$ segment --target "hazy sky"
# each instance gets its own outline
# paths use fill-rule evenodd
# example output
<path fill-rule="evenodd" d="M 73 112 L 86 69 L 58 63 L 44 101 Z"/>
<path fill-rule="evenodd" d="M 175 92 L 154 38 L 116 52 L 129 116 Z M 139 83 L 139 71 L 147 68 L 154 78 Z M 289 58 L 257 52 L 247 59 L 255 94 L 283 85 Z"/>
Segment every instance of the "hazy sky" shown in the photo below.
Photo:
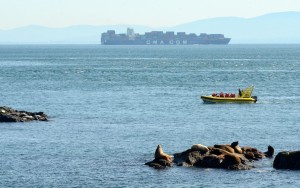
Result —
<path fill-rule="evenodd" d="M 230 16 L 248 18 L 274 12 L 295 11 L 300 11 L 300 0 L 0 0 L 0 29 L 8 29 L 30 25 L 39 25 L 53 27 L 64 27 L 74 25 L 102 25 L 125 24 L 153 26 L 151 27 L 162 26 L 173 26 L 179 24 L 207 18 Z"/>

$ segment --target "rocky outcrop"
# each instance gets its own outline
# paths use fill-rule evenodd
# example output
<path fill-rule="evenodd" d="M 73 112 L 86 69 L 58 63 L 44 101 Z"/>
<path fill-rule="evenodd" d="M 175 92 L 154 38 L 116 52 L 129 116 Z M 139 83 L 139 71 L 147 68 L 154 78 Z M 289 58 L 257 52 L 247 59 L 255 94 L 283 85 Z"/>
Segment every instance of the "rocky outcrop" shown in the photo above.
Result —
<path fill-rule="evenodd" d="M 283 151 L 285 152 L 280 152 L 277 154 L 273 163 L 273 167 L 276 169 L 287 169 L 296 170 L 300 170 L 300 151 L 293 151 L 287 152 L 289 151 Z"/>
<path fill-rule="evenodd" d="M 20 122 L 37 121 L 48 121 L 48 116 L 42 112 L 35 112 L 19 111 L 5 106 L 1 106 L 0 109 L 0 122 Z"/>
<path fill-rule="evenodd" d="M 161 155 L 155 155 L 155 159 L 153 161 L 146 163 L 148 165 L 152 167 L 160 169 L 168 166 L 172 166 L 172 162 L 176 163 L 178 167 L 179 166 L 191 167 L 212 168 L 219 168 L 235 170 L 247 170 L 253 168 L 252 162 L 266 157 L 272 157 L 274 153 L 274 148 L 270 145 L 267 152 L 262 152 L 254 148 L 246 146 L 247 147 L 240 147 L 237 141 L 230 144 L 215 144 L 217 145 L 207 147 L 207 146 L 200 144 L 194 144 L 191 148 L 179 153 L 176 153 L 175 152 L 173 162 L 170 157 L 166 157 L 166 155 L 169 156 L 169 155 L 163 153 L 160 144 L 155 152 Z"/>
<path fill-rule="evenodd" d="M 152 161 L 145 163 L 145 165 L 147 165 L 156 169 L 163 169 L 167 167 L 171 167 L 173 165 L 172 158 L 171 156 L 163 152 L 161 145 L 158 145 L 154 155 L 155 159 Z"/>

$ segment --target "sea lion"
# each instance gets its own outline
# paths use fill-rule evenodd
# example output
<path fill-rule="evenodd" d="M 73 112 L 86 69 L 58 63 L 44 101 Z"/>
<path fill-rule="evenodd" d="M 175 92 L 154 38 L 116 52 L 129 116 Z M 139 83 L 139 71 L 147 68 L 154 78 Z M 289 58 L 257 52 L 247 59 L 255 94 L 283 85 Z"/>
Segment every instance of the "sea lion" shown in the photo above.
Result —
<path fill-rule="evenodd" d="M 211 146 L 206 147 L 210 150 L 208 151 L 210 151 L 215 147 Z"/>
<path fill-rule="evenodd" d="M 269 158 L 272 158 L 274 154 L 274 149 L 270 144 L 268 147 L 268 151 L 263 153 L 265 154 L 265 156 Z"/>
<path fill-rule="evenodd" d="M 265 157 L 264 153 L 257 151 L 259 152 L 255 152 L 253 153 L 256 159 L 261 159 Z"/>
<path fill-rule="evenodd" d="M 227 155 L 233 155 L 239 158 L 241 158 L 239 159 L 243 162 L 241 163 L 247 163 L 245 162 L 249 161 L 243 154 L 233 153 L 231 153 L 225 150 L 217 148 L 213 148 L 210 152 L 210 154 L 212 154 L 220 156 L 222 158 Z"/>
<path fill-rule="evenodd" d="M 223 166 L 221 167 L 227 168 L 233 165 L 238 165 L 242 163 L 241 158 L 239 156 L 231 154 L 226 154 L 228 155 L 224 155 L 224 159 L 221 164 Z"/>
<path fill-rule="evenodd" d="M 231 153 L 227 151 L 219 148 L 213 148 L 210 150 L 210 154 L 219 155 L 217 156 L 229 154 Z"/>
<path fill-rule="evenodd" d="M 155 153 L 155 160 L 163 159 L 169 162 L 172 162 L 172 157 L 169 155 L 163 152 L 161 145 L 158 145 L 156 150 Z"/>
<path fill-rule="evenodd" d="M 234 153 L 235 152 L 234 149 L 227 145 L 214 145 L 215 149 L 216 148 L 222 149 L 231 153 Z"/>
<path fill-rule="evenodd" d="M 258 152 L 257 148 L 253 148 L 249 146 L 243 146 L 241 149 L 244 154 L 246 151 L 250 151 L 254 153 Z"/>
<path fill-rule="evenodd" d="M 255 160 L 257 160 L 261 159 L 265 157 L 265 154 L 257 149 L 258 148 L 253 148 L 248 146 L 244 146 L 243 148 L 242 146 L 242 151 L 246 154 L 247 152 L 247 158 Z M 254 158 L 252 158 L 252 153 L 254 156 Z"/>
<path fill-rule="evenodd" d="M 209 150 L 207 146 L 200 144 L 196 144 L 192 146 L 191 149 L 193 151 L 198 151 L 202 154 L 204 154 L 208 152 Z"/>
<path fill-rule="evenodd" d="M 255 160 L 255 157 L 253 153 L 249 150 L 245 151 L 245 154 L 244 155 L 247 159 L 253 161 L 251 160 Z"/>
<path fill-rule="evenodd" d="M 201 162 L 200 163 L 196 163 L 195 166 L 201 167 L 212 168 L 217 168 L 221 167 L 220 165 L 222 161 L 225 158 L 212 154 L 205 156 Z"/>
<path fill-rule="evenodd" d="M 145 165 L 147 165 L 156 169 L 163 169 L 167 167 L 171 167 L 173 163 L 172 160 L 171 156 L 167 154 L 164 153 L 162 149 L 161 145 L 158 145 L 154 155 L 155 159 L 149 162 L 145 163 Z"/>
<path fill-rule="evenodd" d="M 230 145 L 234 150 L 236 152 L 234 153 L 243 154 L 243 152 L 239 145 L 238 141 L 234 142 Z"/>

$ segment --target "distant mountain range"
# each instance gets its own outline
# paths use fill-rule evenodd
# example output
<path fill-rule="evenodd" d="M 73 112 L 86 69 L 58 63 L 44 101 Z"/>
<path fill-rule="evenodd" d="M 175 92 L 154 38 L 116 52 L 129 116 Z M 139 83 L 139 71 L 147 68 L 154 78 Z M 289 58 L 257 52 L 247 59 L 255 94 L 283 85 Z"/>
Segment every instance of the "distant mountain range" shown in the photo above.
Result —
<path fill-rule="evenodd" d="M 232 38 L 230 44 L 264 44 L 268 43 L 273 44 L 275 43 L 300 44 L 300 12 L 283 12 L 281 13 L 273 13 L 253 18 L 225 17 L 200 20 L 171 27 L 167 27 L 153 28 L 145 26 L 133 25 L 114 25 L 92 26 L 81 25 L 62 28 L 51 28 L 40 26 L 29 26 L 17 28 L 9 30 L 0 30 L 0 44 L 100 44 L 101 33 L 107 30 L 116 30 L 117 33 L 125 33 L 127 27 L 134 28 L 135 32 L 140 33 L 156 30 L 192 33 L 200 34 L 201 33 L 221 33 L 228 37 Z"/>

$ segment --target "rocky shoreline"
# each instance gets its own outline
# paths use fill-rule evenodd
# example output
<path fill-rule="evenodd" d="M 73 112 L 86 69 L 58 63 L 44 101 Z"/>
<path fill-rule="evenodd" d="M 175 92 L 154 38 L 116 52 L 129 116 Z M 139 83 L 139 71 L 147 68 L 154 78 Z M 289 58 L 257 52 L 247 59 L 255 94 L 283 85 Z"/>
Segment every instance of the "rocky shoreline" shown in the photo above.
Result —
<path fill-rule="evenodd" d="M 0 106 L 0 122 L 20 122 L 39 121 L 48 121 L 48 116 L 43 112 L 35 112 L 19 111 L 9 107 L 4 106 Z"/>
<path fill-rule="evenodd" d="M 261 160 L 265 158 L 273 158 L 274 152 L 274 148 L 269 145 L 267 151 L 265 152 L 260 151 L 256 148 L 248 146 L 240 147 L 238 142 L 234 142 L 231 144 L 217 144 L 213 146 L 205 146 L 201 144 L 196 144 L 192 146 L 188 149 L 182 152 L 173 154 L 173 157 L 163 152 L 161 145 L 158 145 L 155 154 L 155 159 L 144 164 L 157 169 L 164 169 L 168 167 L 172 167 L 174 163 L 178 166 L 190 167 L 207 168 L 218 168 L 232 170 L 249 170 L 256 167 L 254 165 L 255 161 Z M 300 151 L 296 151 L 292 152 L 279 152 L 275 158 L 273 165 L 274 169 L 287 169 L 300 170 Z"/>

